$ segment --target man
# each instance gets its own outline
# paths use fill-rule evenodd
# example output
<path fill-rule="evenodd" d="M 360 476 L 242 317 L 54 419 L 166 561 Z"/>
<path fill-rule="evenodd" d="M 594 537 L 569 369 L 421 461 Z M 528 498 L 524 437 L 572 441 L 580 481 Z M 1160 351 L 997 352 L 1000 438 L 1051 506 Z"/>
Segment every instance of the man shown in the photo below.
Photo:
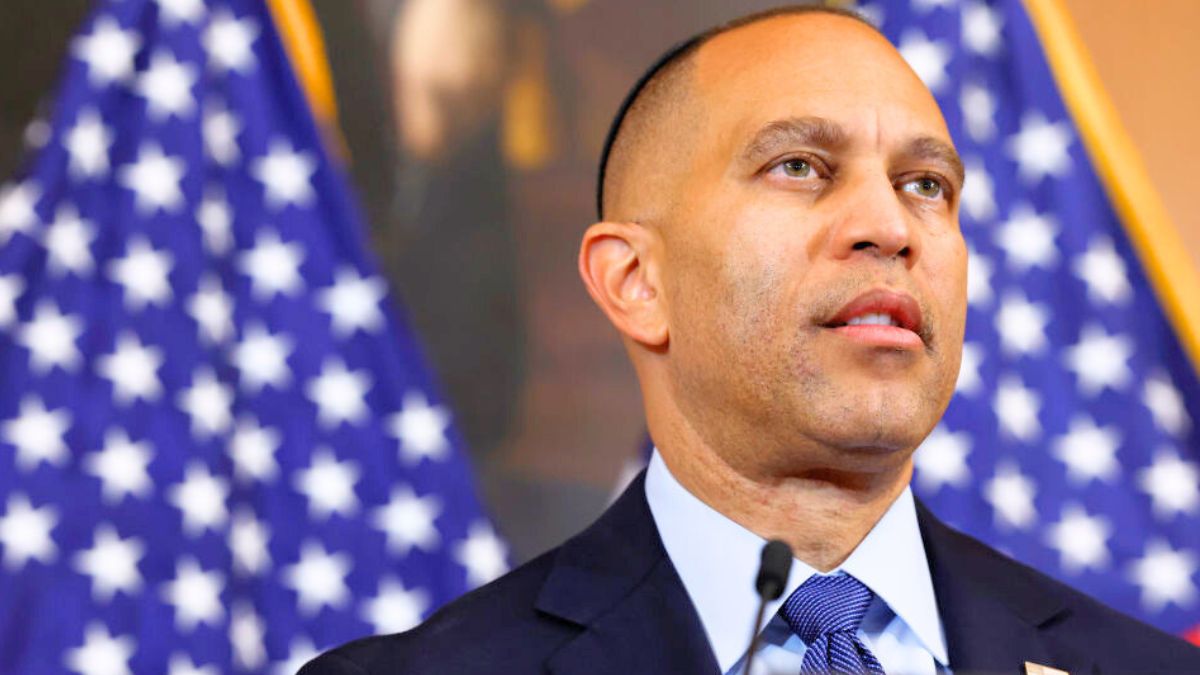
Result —
<path fill-rule="evenodd" d="M 796 558 L 783 598 L 769 605 L 758 658 L 774 672 L 939 673 L 1018 672 L 1029 663 L 1074 672 L 1200 672 L 1200 650 L 1120 615 L 944 526 L 915 502 L 908 488 L 914 450 L 939 420 L 955 387 L 964 328 L 966 255 L 956 216 L 964 174 L 935 101 L 891 45 L 866 23 L 841 11 L 798 7 L 757 15 L 709 32 L 669 55 L 635 93 L 616 129 L 602 172 L 601 220 L 585 233 L 578 262 L 587 289 L 623 337 L 641 384 L 649 428 L 658 448 L 648 469 L 595 525 L 557 549 L 450 605 L 411 633 L 361 640 L 319 657 L 303 673 L 741 673 L 757 600 L 751 589 L 763 540 L 784 539 Z"/>

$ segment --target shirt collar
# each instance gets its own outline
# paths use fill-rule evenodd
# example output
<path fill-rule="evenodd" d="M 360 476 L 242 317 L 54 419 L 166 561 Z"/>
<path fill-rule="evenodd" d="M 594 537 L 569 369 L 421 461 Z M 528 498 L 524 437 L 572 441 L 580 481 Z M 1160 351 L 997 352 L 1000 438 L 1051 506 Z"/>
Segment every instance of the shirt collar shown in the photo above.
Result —
<path fill-rule="evenodd" d="M 677 482 L 655 448 L 646 473 L 645 487 L 648 503 L 665 548 L 698 613 L 722 673 L 727 671 L 743 656 L 759 602 L 753 586 L 765 540 L 708 506 Z M 911 491 L 907 487 L 839 569 L 853 575 L 876 593 L 901 620 L 905 622 L 929 652 L 942 664 L 949 662 Z M 783 595 L 767 605 L 765 616 L 773 616 L 787 597 L 817 570 L 795 559 Z"/>

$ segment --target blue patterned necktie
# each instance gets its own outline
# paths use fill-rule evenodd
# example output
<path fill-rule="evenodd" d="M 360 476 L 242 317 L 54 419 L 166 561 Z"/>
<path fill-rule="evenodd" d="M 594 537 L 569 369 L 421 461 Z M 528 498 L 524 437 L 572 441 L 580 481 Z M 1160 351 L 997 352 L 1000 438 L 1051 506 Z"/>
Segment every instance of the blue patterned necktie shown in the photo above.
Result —
<path fill-rule="evenodd" d="M 878 660 L 856 634 L 874 595 L 871 590 L 852 576 L 843 573 L 832 576 L 813 575 L 790 595 L 780 611 L 793 632 L 807 644 L 800 675 L 884 675 L 884 671 Z"/>

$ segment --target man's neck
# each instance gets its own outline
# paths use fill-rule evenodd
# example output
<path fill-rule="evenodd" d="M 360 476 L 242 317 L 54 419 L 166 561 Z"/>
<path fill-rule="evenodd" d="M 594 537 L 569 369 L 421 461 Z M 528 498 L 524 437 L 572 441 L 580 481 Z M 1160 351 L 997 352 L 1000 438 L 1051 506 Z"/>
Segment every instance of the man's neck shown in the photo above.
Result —
<path fill-rule="evenodd" d="M 843 562 L 866 536 L 908 484 L 912 470 L 911 458 L 896 466 L 870 472 L 838 470 L 816 466 L 782 474 L 750 477 L 736 469 L 707 447 L 685 447 L 668 443 L 658 448 L 672 474 L 688 491 L 717 511 L 765 539 L 780 539 L 789 544 L 795 557 L 823 572 L 832 570 Z"/>

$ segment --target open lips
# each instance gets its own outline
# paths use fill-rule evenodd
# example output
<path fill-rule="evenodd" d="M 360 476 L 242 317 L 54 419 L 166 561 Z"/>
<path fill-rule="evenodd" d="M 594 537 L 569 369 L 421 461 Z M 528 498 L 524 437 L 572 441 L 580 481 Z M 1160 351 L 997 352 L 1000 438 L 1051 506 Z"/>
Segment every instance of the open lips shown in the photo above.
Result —
<path fill-rule="evenodd" d="M 822 325 L 843 336 L 868 345 L 898 349 L 915 349 L 925 346 L 922 336 L 922 319 L 920 307 L 910 295 L 881 289 L 877 289 L 861 294 L 841 308 L 831 319 Z"/>

